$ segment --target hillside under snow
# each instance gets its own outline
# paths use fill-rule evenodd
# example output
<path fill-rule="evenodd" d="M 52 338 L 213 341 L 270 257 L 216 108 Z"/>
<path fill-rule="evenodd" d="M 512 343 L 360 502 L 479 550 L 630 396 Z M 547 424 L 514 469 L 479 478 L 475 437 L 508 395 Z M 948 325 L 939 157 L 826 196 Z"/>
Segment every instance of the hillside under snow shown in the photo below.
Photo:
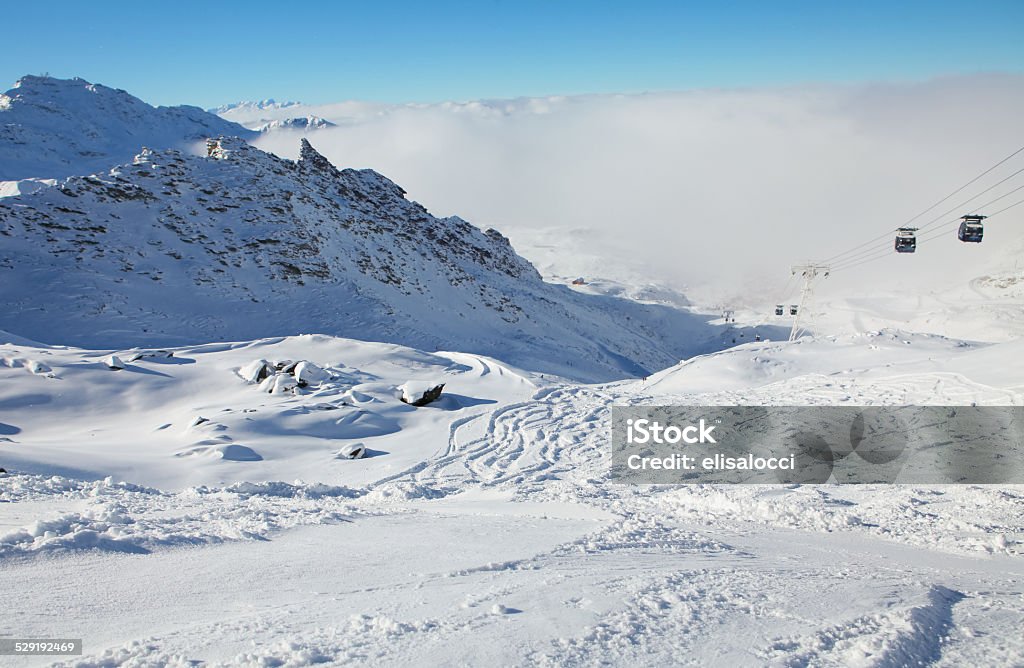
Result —
<path fill-rule="evenodd" d="M 0 182 L 36 178 L 50 179 L 92 173 L 129 160 L 144 147 L 154 149 L 183 148 L 207 137 L 225 134 L 246 137 L 253 136 L 253 132 L 194 106 L 154 107 L 120 89 L 114 89 L 79 78 L 65 80 L 44 76 L 24 76 L 0 98 Z"/>
<path fill-rule="evenodd" d="M 456 217 L 436 219 L 387 178 L 370 170 L 338 170 L 304 141 L 299 161 L 282 160 L 234 138 L 223 138 L 207 158 L 172 150 L 142 152 L 130 163 L 104 173 L 67 179 L 58 187 L 0 201 L 0 327 L 39 340 L 87 346 L 171 345 L 301 333 L 323 333 L 404 344 L 427 350 L 452 349 L 497 356 L 523 367 L 591 381 L 643 374 L 692 354 L 720 348 L 726 332 L 709 326 L 706 318 L 668 307 L 579 292 L 545 282 L 496 230 L 483 231 Z"/>
<path fill-rule="evenodd" d="M 1019 404 L 1024 398 L 1021 342 L 986 345 L 890 330 L 795 342 L 750 343 L 676 366 L 647 379 L 589 386 L 543 378 L 479 355 L 435 353 L 317 335 L 157 350 L 89 350 L 44 346 L 0 333 L 0 461 L 11 473 L 0 477 L 0 601 L 0 634 L 52 635 L 70 626 L 87 641 L 82 665 L 471 665 L 944 666 L 1021 664 L 1024 611 L 1024 493 L 1013 485 L 623 485 L 608 480 L 610 406 L 625 404 Z M 417 409 L 398 400 L 410 382 L 446 383 L 441 400 Z M 360 444 L 367 456 L 353 460 L 343 454 Z M 275 369 L 257 382 L 263 361 Z"/>

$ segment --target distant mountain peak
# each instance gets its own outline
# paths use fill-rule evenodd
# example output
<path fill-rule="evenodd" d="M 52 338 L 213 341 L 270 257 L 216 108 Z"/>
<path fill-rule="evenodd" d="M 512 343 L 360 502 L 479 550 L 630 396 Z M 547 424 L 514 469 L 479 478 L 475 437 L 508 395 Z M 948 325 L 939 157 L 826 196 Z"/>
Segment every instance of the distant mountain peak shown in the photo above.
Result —
<path fill-rule="evenodd" d="M 290 101 L 278 102 L 272 98 L 255 101 L 242 101 L 231 103 L 208 109 L 209 113 L 222 114 L 234 111 L 255 111 L 283 109 L 302 105 L 297 101 Z"/>
<path fill-rule="evenodd" d="M 254 127 L 255 130 L 263 133 L 282 130 L 289 131 L 301 131 L 305 132 L 323 129 L 336 126 L 336 124 L 315 115 L 310 115 L 303 117 L 296 117 L 269 121 Z"/>

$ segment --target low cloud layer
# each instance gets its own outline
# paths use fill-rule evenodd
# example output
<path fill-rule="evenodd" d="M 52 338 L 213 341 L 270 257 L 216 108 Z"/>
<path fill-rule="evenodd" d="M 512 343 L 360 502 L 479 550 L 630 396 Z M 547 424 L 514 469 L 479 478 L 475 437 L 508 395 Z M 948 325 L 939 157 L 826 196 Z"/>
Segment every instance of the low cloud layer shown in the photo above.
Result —
<path fill-rule="evenodd" d="M 768 297 L 786 281 L 790 264 L 809 259 L 823 259 L 896 227 L 1024 143 L 1019 114 L 1024 105 L 1024 75 L 977 75 L 921 83 L 575 97 L 417 106 L 391 106 L 351 103 L 277 111 L 294 115 L 312 113 L 339 124 L 308 136 L 316 147 L 338 165 L 375 168 L 400 184 L 436 215 L 458 215 L 478 225 L 500 228 L 517 241 L 537 238 L 536 229 L 573 231 L 563 253 L 590 252 L 585 244 L 616 249 L 624 265 L 643 267 L 652 277 L 687 285 L 716 284 L 720 289 Z M 967 248 L 953 237 L 922 245 L 916 257 L 890 257 L 846 273 L 846 283 L 941 280 L 960 270 L 976 276 L 1021 235 L 1024 205 L 991 223 L 986 245 Z M 297 154 L 298 137 L 282 132 L 259 140 L 261 147 L 291 158 Z M 923 223 L 1023 165 L 1024 154 L 1004 170 L 916 222 Z M 1024 182 L 1024 174 L 970 205 L 984 202 Z M 1001 202 L 1006 205 L 1024 197 L 1024 191 Z"/>

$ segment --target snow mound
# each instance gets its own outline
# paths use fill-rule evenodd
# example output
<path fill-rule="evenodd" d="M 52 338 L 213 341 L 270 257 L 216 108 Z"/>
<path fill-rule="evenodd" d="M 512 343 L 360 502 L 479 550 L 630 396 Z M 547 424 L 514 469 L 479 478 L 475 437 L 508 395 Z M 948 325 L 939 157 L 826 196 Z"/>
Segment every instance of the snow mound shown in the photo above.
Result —
<path fill-rule="evenodd" d="M 34 193 L 44 188 L 53 186 L 57 183 L 56 179 L 44 179 L 34 178 L 9 181 L 0 181 L 0 198 Z"/>
<path fill-rule="evenodd" d="M 177 457 L 191 457 L 198 456 L 229 461 L 246 462 L 262 461 L 264 459 L 256 451 L 249 447 L 233 443 L 201 442 L 194 446 L 177 453 Z"/>
<path fill-rule="evenodd" d="M 370 343 L 316 335 L 166 349 L 118 352 L 137 359 L 114 374 L 102 363 L 112 352 L 0 344 L 0 433 L 3 467 L 23 471 L 47 471 L 85 478 L 115 474 L 170 490 L 198 484 L 224 484 L 300 478 L 353 488 L 362 488 L 428 458 L 450 437 L 449 420 L 476 413 L 492 404 L 527 397 L 536 389 L 525 372 L 479 374 L 474 367 L 459 362 L 467 357 L 427 353 L 390 344 Z M 443 411 L 416 411 L 399 399 L 397 387 L 410 381 L 434 385 L 441 378 L 460 400 Z M 362 444 L 364 457 L 358 466 L 347 466 L 337 452 Z M 52 420 L 55 409 L 64 417 Z"/>
<path fill-rule="evenodd" d="M 344 445 L 338 450 L 336 452 L 334 456 L 338 459 L 361 459 L 365 457 L 367 453 L 365 445 L 360 442 Z"/>
<path fill-rule="evenodd" d="M 0 501 L 31 504 L 45 515 L 13 530 L 0 530 L 0 560 L 7 556 L 83 550 L 142 554 L 169 547 L 271 539 L 282 531 L 297 526 L 340 522 L 356 511 L 348 503 L 361 494 L 348 488 L 321 484 L 247 483 L 215 488 L 191 488 L 172 494 L 113 480 L 84 481 L 57 476 L 48 477 L 23 474 L 5 476 Z M 47 508 L 70 505 L 78 506 L 71 512 L 48 512 Z"/>

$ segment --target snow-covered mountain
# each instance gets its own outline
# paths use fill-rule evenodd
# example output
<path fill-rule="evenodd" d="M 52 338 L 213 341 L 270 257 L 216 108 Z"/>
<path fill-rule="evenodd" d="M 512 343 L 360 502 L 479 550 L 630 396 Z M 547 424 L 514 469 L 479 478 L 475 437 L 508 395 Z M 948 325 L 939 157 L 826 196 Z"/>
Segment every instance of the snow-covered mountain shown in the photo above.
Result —
<path fill-rule="evenodd" d="M 1024 287 L 1018 248 L 992 235 L 1008 254 L 955 292 L 900 280 L 842 299 L 823 289 L 801 312 L 814 335 L 787 342 L 779 329 L 792 321 L 758 305 L 756 289 L 733 312 L 741 327 L 714 326 L 646 263 L 609 263 L 630 247 L 595 234 L 595 228 L 515 230 L 512 240 L 537 266 L 519 256 L 507 238 L 454 217 L 437 219 L 377 171 L 337 169 L 297 133 L 262 134 L 301 147 L 295 162 L 267 154 L 236 137 L 216 137 L 202 151 L 152 148 L 88 176 L 0 183 L 0 308 L 0 610 L 0 637 L 50 638 L 56 616 L 82 640 L 82 655 L 56 665 L 394 665 L 1021 666 L 1024 659 L 1024 489 L 1010 429 L 996 452 L 1001 484 L 629 485 L 611 476 L 612 406 L 1020 406 L 1024 401 Z M 694 257 L 711 243 L 703 237 L 673 245 L 668 222 L 658 243 Z M 538 189 L 483 171 L 516 198 L 532 197 Z M 675 188 L 661 220 L 670 222 L 691 196 Z M 550 374 L 590 380 L 640 373 L 643 378 L 587 385 Z M 592 182 L 558 196 L 590 199 L 601 189 Z M 445 139 L 446 150 L 476 166 L 478 162 Z M 273 120 L 310 112 L 268 108 Z M 372 107 L 352 105 L 351 117 L 368 118 Z M 23 665 L 49 665 L 54 656 L 38 656 Z M 638 196 L 619 173 L 615 186 Z"/>
<path fill-rule="evenodd" d="M 297 101 L 288 101 L 278 102 L 272 98 L 256 101 L 242 101 L 226 104 L 215 108 L 207 109 L 211 113 L 221 115 L 229 115 L 234 114 L 258 112 L 270 110 L 277 110 L 300 106 L 302 104 Z"/>
<path fill-rule="evenodd" d="M 224 134 L 245 137 L 253 136 L 253 132 L 194 106 L 154 107 L 120 89 L 114 89 L 78 78 L 66 80 L 42 76 L 24 76 L 9 90 L 0 96 L 0 182 L 32 178 L 59 178 L 105 170 L 129 160 L 145 146 L 153 149 L 182 148 L 206 137 Z"/>
<path fill-rule="evenodd" d="M 721 347 L 721 336 L 703 317 L 665 306 L 576 291 L 545 282 L 496 229 L 481 230 L 456 217 L 436 219 L 391 181 L 372 170 L 338 170 L 303 139 L 300 160 L 293 162 L 263 152 L 235 137 L 213 141 L 209 156 L 195 156 L 174 150 L 142 152 L 133 162 L 93 176 L 73 177 L 53 188 L 0 201 L 0 328 L 39 340 L 88 346 L 164 345 L 317 332 L 409 345 L 426 350 L 459 350 L 495 356 L 525 368 L 585 379 L 603 379 L 636 375 L 674 363 L 685 356 Z"/>
<path fill-rule="evenodd" d="M 257 132 L 266 132 L 278 130 L 293 130 L 308 131 L 336 127 L 335 123 L 321 116 L 302 112 L 306 105 L 295 101 L 278 102 L 271 98 L 259 101 L 244 101 L 220 106 L 207 110 L 211 113 Z"/>
<path fill-rule="evenodd" d="M 254 128 L 257 132 L 267 132 L 281 130 L 289 130 L 306 131 L 317 130 L 336 126 L 336 124 L 314 115 L 289 118 L 270 121 L 259 125 Z"/>

